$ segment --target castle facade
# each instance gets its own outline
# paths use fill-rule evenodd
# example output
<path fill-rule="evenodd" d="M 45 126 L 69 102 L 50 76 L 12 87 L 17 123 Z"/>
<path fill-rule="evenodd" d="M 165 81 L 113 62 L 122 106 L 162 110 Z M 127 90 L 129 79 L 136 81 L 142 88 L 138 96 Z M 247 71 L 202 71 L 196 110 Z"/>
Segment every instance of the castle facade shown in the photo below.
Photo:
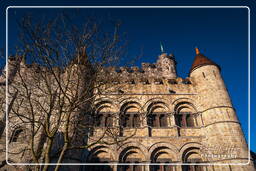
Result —
<path fill-rule="evenodd" d="M 112 68 L 112 72 L 119 75 L 122 81 L 115 83 L 124 85 L 115 93 L 104 93 L 97 98 L 98 103 L 96 111 L 98 118 L 98 123 L 91 137 L 96 137 L 101 135 L 102 129 L 108 125 L 120 127 L 120 136 L 127 137 L 132 137 L 120 145 L 116 144 L 110 145 L 96 145 L 90 148 L 90 154 L 86 156 L 87 162 L 124 163 L 135 163 L 138 165 L 104 166 L 92 166 L 93 170 L 110 169 L 121 171 L 232 171 L 236 170 L 243 171 L 255 170 L 248 158 L 248 147 L 234 108 L 224 82 L 221 76 L 221 67 L 209 59 L 205 56 L 196 48 L 196 55 L 189 73 L 189 77 L 184 79 L 177 76 L 176 71 L 176 62 L 173 55 L 161 54 L 155 64 L 142 63 L 142 70 L 136 67 L 128 68 L 122 68 L 117 71 Z M 179 165 L 184 163 L 188 165 Z"/>
<path fill-rule="evenodd" d="M 97 163 L 94 165 L 76 167 L 70 170 L 89 171 L 253 171 L 255 169 L 249 157 L 249 153 L 247 144 L 234 108 L 224 82 L 221 76 L 221 67 L 209 59 L 205 56 L 196 48 L 196 55 L 188 76 L 187 78 L 181 78 L 176 75 L 176 64 L 175 57 L 171 54 L 162 53 L 155 64 L 142 63 L 142 68 L 134 67 L 129 68 L 123 67 L 117 69 L 113 67 L 106 68 L 102 71 L 108 75 L 105 80 L 113 76 L 120 78 L 111 84 L 112 90 L 98 93 L 93 100 L 94 106 L 94 114 L 93 129 L 90 129 L 87 139 L 87 144 L 93 144 L 84 152 L 73 153 L 72 156 L 76 162 L 89 163 Z M 14 133 L 10 132 L 11 137 L 10 146 L 15 147 L 19 141 L 18 136 L 22 131 L 18 129 Z M 4 126 L 1 127 L 1 142 L 5 141 L 4 130 Z M 99 139 L 101 136 L 105 143 L 94 143 L 94 139 Z M 110 140 L 111 134 L 115 135 L 116 141 Z M 69 170 L 67 166 L 62 166 L 62 170 Z M 4 120 L 2 116 L 1 124 L 4 125 Z"/>

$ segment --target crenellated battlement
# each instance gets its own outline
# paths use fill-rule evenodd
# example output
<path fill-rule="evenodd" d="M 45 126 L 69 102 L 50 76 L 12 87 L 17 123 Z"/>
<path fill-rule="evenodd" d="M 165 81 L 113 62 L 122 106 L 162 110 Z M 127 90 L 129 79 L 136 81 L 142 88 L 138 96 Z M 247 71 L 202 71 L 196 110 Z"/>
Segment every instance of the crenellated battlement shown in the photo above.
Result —
<path fill-rule="evenodd" d="M 167 78 L 162 76 L 162 68 L 157 67 L 157 65 L 155 64 L 146 63 L 142 63 L 142 68 L 136 67 L 138 66 L 126 67 L 110 67 L 104 68 L 103 67 L 102 72 L 109 76 L 113 76 L 115 79 L 116 84 L 121 84 L 125 83 L 130 84 L 154 84 L 158 85 L 163 84 L 167 84 L 178 85 L 182 84 L 187 85 L 192 84 L 191 78 L 187 77 L 188 78 L 175 77 L 177 78 Z M 103 77 L 106 78 L 110 78 L 108 77 Z"/>

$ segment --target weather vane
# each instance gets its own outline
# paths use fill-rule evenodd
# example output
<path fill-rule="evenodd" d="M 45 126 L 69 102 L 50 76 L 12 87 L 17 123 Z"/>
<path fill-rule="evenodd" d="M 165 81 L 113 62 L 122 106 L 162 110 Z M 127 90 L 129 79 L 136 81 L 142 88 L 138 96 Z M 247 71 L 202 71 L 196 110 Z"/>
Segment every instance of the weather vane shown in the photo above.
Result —
<path fill-rule="evenodd" d="M 161 52 L 164 53 L 164 50 L 162 42 L 160 42 L 160 44 Z"/>

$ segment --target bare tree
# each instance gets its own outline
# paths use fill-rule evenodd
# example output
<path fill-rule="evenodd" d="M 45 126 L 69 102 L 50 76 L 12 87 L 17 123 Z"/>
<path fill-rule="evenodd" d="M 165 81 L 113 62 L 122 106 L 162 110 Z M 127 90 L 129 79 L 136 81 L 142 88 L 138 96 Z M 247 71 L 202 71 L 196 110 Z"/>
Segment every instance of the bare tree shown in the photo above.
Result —
<path fill-rule="evenodd" d="M 44 166 L 35 166 L 35 170 L 41 169 L 45 171 L 49 169 L 48 163 L 55 162 L 59 164 L 65 161 L 69 163 L 68 156 L 72 154 L 72 150 L 86 149 L 93 145 L 100 143 L 105 144 L 116 144 L 121 143 L 136 133 L 132 133 L 129 137 L 120 137 L 120 127 L 114 127 L 106 125 L 102 130 L 101 134 L 95 139 L 89 141 L 90 137 L 95 125 L 95 105 L 94 100 L 103 92 L 111 92 L 116 93 L 122 87 L 113 84 L 118 80 L 117 75 L 111 73 L 112 68 L 106 69 L 107 67 L 118 65 L 123 54 L 124 56 L 126 42 L 119 33 L 120 23 L 115 23 L 110 31 L 106 32 L 100 23 L 91 18 L 86 18 L 79 27 L 73 20 L 63 13 L 52 19 L 44 19 L 35 21 L 31 16 L 26 16 L 20 21 L 21 35 L 21 47 L 17 49 L 17 54 L 9 58 L 8 75 L 8 111 L 4 111 L 8 114 L 9 138 L 9 147 L 8 151 L 9 157 L 21 157 L 20 163 L 44 163 Z M 18 137 L 24 141 L 18 145 L 14 143 L 21 132 L 24 137 Z M 5 86 L 1 86 L 1 94 L 5 95 Z M 54 170 L 58 171 L 61 165 L 56 165 Z M 3 79 L 7 74 L 3 74 Z M 2 104 L 6 104 L 3 100 Z"/>

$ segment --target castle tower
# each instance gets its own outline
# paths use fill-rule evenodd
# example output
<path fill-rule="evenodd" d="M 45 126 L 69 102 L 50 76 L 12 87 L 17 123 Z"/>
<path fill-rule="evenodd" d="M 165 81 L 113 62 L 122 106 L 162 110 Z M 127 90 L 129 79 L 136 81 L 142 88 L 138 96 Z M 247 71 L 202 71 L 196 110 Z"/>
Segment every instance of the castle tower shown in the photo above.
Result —
<path fill-rule="evenodd" d="M 204 127 L 203 129 L 206 137 L 204 144 L 206 149 L 205 153 L 213 153 L 222 148 L 223 155 L 234 155 L 230 157 L 214 157 L 206 158 L 210 161 L 214 162 L 223 161 L 226 163 L 244 163 L 244 164 L 248 162 L 248 151 L 246 142 L 238 120 L 236 114 L 234 107 L 233 107 L 227 90 L 221 75 L 220 71 L 220 67 L 215 63 L 200 53 L 199 49 L 196 47 L 196 54 L 195 59 L 190 71 L 190 76 L 193 81 L 195 88 L 198 93 L 197 103 L 201 114 Z M 248 167 L 243 169 L 248 171 Z M 243 170 L 242 167 L 238 169 Z"/>
<path fill-rule="evenodd" d="M 167 55 L 167 53 L 162 53 L 159 57 L 157 61 L 157 65 L 160 69 L 161 67 L 162 72 L 162 76 L 169 79 L 175 78 L 177 77 L 176 72 L 176 62 L 173 54 Z"/>

